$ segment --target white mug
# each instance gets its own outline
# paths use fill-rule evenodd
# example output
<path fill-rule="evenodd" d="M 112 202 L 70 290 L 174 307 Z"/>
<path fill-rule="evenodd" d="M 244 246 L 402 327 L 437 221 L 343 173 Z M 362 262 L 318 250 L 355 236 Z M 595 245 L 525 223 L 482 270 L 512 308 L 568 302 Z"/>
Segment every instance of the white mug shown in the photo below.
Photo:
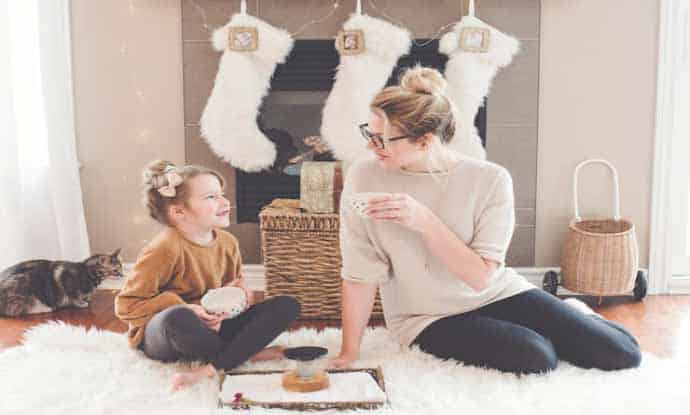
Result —
<path fill-rule="evenodd" d="M 351 194 L 345 197 L 345 201 L 347 206 L 355 211 L 361 217 L 365 218 L 366 216 L 364 212 L 368 205 L 370 200 L 376 198 L 386 196 L 390 196 L 392 193 L 376 192 L 363 192 Z"/>

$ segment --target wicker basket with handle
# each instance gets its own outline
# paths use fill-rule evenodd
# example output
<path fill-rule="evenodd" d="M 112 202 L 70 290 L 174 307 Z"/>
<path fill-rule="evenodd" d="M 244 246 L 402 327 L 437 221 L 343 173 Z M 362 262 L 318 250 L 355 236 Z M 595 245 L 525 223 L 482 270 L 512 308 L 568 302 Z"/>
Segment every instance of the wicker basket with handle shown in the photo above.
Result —
<path fill-rule="evenodd" d="M 620 202 L 618 174 L 613 165 L 606 160 L 598 159 L 590 159 L 579 163 L 574 172 L 573 182 L 574 218 L 570 223 L 566 240 L 562 250 L 561 265 L 562 285 L 569 290 L 584 294 L 601 296 L 622 294 L 632 290 L 635 282 L 639 259 L 637 243 L 634 224 L 620 217 Z M 615 211 L 613 219 L 595 220 L 582 220 L 579 214 L 578 201 L 578 171 L 587 164 L 600 163 L 605 165 L 611 170 L 614 183 L 614 195 Z"/>
<path fill-rule="evenodd" d="M 341 269 L 342 263 L 339 242 L 339 216 L 335 214 L 326 214 L 304 213 L 297 209 L 269 207 L 263 209 L 259 216 L 266 277 L 266 296 L 291 295 L 301 303 L 301 319 L 341 319 Z M 382 318 L 382 307 L 377 292 L 372 318 Z"/>

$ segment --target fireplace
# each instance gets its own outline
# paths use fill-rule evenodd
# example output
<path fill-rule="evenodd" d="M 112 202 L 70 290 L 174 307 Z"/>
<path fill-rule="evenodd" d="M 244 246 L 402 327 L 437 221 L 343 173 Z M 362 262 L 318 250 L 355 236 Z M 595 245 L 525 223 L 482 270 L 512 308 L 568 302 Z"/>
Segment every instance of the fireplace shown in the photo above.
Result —
<path fill-rule="evenodd" d="M 278 155 L 276 161 L 270 170 L 258 173 L 249 173 L 238 170 L 236 177 L 237 207 L 237 219 L 239 223 L 258 222 L 258 214 L 261 208 L 276 198 L 299 198 L 300 181 L 299 172 L 302 160 L 328 161 L 333 160 L 320 143 L 319 133 L 322 110 L 333 84 L 339 57 L 332 40 L 296 40 L 292 51 L 285 64 L 278 65 L 271 83 L 271 91 L 262 104 L 257 122 L 264 134 L 276 144 Z M 410 53 L 399 60 L 387 85 L 395 84 L 401 71 L 417 63 L 444 71 L 447 57 L 438 53 L 438 41 L 432 41 L 423 47 L 413 46 Z M 475 122 L 484 145 L 486 135 L 486 103 L 478 112 Z M 425 39 L 419 39 L 417 43 L 424 44 Z"/>

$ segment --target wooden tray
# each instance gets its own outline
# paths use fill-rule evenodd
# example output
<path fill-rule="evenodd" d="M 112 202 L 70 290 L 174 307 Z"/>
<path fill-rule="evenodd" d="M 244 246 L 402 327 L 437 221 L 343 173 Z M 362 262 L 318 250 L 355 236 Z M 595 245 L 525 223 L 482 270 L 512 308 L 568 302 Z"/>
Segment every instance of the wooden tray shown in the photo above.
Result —
<path fill-rule="evenodd" d="M 315 411 L 333 409 L 379 409 L 388 403 L 388 400 L 377 402 L 373 402 L 369 401 L 365 402 L 256 402 L 244 399 L 240 402 L 225 402 L 218 396 L 218 408 L 229 408 L 239 410 L 247 410 L 253 407 L 272 408 L 301 411 Z M 365 372 L 372 376 L 375 381 L 387 396 L 381 367 L 373 368 L 351 369 L 327 370 L 328 373 Z M 269 374 L 282 373 L 285 371 L 279 370 L 273 370 L 269 371 L 241 371 L 221 372 L 219 387 L 219 394 L 226 376 L 239 376 L 251 374 Z"/>

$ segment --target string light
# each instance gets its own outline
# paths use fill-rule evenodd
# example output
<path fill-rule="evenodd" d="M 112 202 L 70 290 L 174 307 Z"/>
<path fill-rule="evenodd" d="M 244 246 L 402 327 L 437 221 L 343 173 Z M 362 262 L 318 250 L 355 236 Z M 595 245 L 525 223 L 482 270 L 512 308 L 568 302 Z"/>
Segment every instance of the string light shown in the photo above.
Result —
<path fill-rule="evenodd" d="M 139 141 L 147 141 L 150 137 L 152 135 L 152 131 L 149 129 L 143 129 L 143 130 L 139 132 L 138 137 Z"/>
<path fill-rule="evenodd" d="M 335 14 L 340 6 L 340 0 L 336 0 L 333 4 L 331 11 L 324 16 L 318 19 L 309 21 L 298 28 L 295 32 L 291 33 L 291 36 L 296 36 L 302 32 L 307 28 L 312 25 L 321 23 L 327 20 Z M 208 19 L 207 14 L 204 8 L 197 3 L 196 0 L 192 0 L 193 6 L 200 16 L 202 20 L 202 26 L 209 36 L 211 35 L 211 31 L 208 24 Z M 260 1 L 256 0 L 256 16 L 260 16 Z"/>
<path fill-rule="evenodd" d="M 415 41 L 414 37 L 413 35 L 412 42 L 416 47 L 423 47 L 440 38 L 442 34 L 447 28 L 453 26 L 460 21 L 454 21 L 443 26 L 438 30 L 432 38 L 424 42 L 419 43 Z M 406 27 L 401 21 L 390 16 L 384 11 L 376 6 L 373 0 L 368 0 L 368 1 L 372 8 L 385 17 L 389 20 L 395 22 L 401 27 Z"/>
<path fill-rule="evenodd" d="M 296 31 L 290 34 L 294 37 L 303 31 L 308 27 L 314 24 L 318 24 L 329 19 L 332 15 L 336 13 L 340 5 L 340 1 L 335 1 L 332 7 L 332 9 L 328 14 L 317 20 L 313 20 L 307 23 L 302 26 Z M 257 5 L 259 1 L 257 0 Z"/>
<path fill-rule="evenodd" d="M 135 93 L 140 101 L 144 103 L 145 97 L 145 96 L 142 90 L 138 87 L 139 83 L 138 82 L 138 78 L 136 72 L 132 72 L 130 76 L 134 85 L 135 89 Z M 128 49 L 127 44 L 122 44 L 120 48 L 120 54 L 124 56 L 128 55 Z"/>
<path fill-rule="evenodd" d="M 210 34 L 207 17 L 205 10 L 200 6 L 199 6 L 195 0 L 193 0 L 193 5 L 196 10 L 200 13 L 202 20 L 202 25 L 206 32 L 210 35 Z"/>
<path fill-rule="evenodd" d="M 319 19 L 309 21 L 301 26 L 294 32 L 290 35 L 294 37 L 301 33 L 307 28 L 312 25 L 321 23 L 332 17 L 337 11 L 340 6 L 341 0 L 336 0 L 333 4 L 331 11 Z M 416 42 L 413 37 L 412 43 L 418 47 L 423 47 L 440 38 L 446 29 L 458 23 L 458 21 L 454 21 L 439 28 L 432 38 L 424 42 Z M 205 9 L 196 2 L 196 0 L 192 0 L 193 6 L 200 15 L 202 20 L 202 26 L 209 36 L 212 34 L 208 24 L 208 18 Z M 386 18 L 402 27 L 406 27 L 400 19 L 396 19 L 386 13 L 383 9 L 378 7 L 373 0 L 368 0 L 369 5 L 376 11 Z M 260 16 L 260 0 L 256 0 L 256 15 Z M 131 5 L 133 0 L 129 0 Z M 473 6 L 473 1 L 469 6 Z"/>
<path fill-rule="evenodd" d="M 139 86 L 138 77 L 136 71 L 132 71 L 130 74 L 130 78 L 135 90 L 135 95 L 140 103 L 146 103 L 146 97 L 143 91 Z M 151 134 L 150 130 L 145 129 L 136 135 L 136 139 L 141 142 L 148 140 L 148 139 Z M 129 52 L 127 43 L 122 43 L 119 49 L 119 52 L 123 58 L 127 57 Z M 137 9 L 134 0 L 128 0 L 128 10 L 131 15 L 134 15 Z M 142 222 L 141 218 L 137 219 L 135 217 L 134 223 L 138 224 Z M 127 176 L 123 176 L 122 181 L 127 183 Z"/>

